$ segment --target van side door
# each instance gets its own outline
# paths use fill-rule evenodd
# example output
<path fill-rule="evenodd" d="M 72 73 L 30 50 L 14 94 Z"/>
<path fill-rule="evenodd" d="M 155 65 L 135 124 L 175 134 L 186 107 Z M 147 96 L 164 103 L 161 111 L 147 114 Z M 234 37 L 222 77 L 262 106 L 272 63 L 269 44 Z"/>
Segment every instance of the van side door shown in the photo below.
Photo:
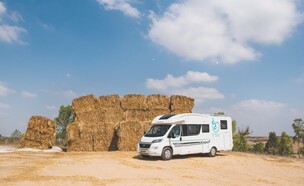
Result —
<path fill-rule="evenodd" d="M 201 129 L 201 125 L 197 124 L 183 124 L 182 126 L 181 145 L 181 153 L 184 154 L 201 153 L 202 151 L 202 144 Z"/>
<path fill-rule="evenodd" d="M 175 125 L 171 130 L 169 133 L 168 137 L 169 139 L 170 146 L 171 146 L 173 150 L 173 154 L 176 155 L 181 153 L 181 125 Z"/>

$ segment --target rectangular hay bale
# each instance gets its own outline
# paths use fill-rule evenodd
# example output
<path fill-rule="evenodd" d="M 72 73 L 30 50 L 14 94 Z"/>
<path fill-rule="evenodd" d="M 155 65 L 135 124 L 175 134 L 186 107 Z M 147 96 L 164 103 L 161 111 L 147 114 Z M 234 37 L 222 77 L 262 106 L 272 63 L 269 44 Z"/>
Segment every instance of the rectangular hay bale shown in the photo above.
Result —
<path fill-rule="evenodd" d="M 139 121 L 152 121 L 156 116 L 165 114 L 169 114 L 171 110 L 167 109 L 162 110 L 158 109 L 160 110 L 129 110 L 125 111 L 125 120 L 128 121 L 136 120 Z"/>
<path fill-rule="evenodd" d="M 163 110 L 170 109 L 170 97 L 165 95 L 155 94 L 151 95 L 148 95 L 146 99 L 147 99 L 147 103 L 149 111 L 150 110 Z"/>
<path fill-rule="evenodd" d="M 146 99 L 145 95 L 135 94 L 130 94 L 122 97 L 121 101 L 121 105 L 124 110 L 147 110 L 147 108 L 148 108 Z"/>
<path fill-rule="evenodd" d="M 101 96 L 99 97 L 100 103 L 100 107 L 103 109 L 121 109 L 121 99 L 119 95 L 109 95 L 107 96 Z"/>
<path fill-rule="evenodd" d="M 86 96 L 82 96 L 77 98 L 72 101 L 72 106 L 74 110 L 77 117 L 79 117 L 80 114 L 84 112 L 93 111 L 100 109 L 99 98 L 93 95 L 88 95 Z"/>
<path fill-rule="evenodd" d="M 194 106 L 194 99 L 186 96 L 176 95 L 174 95 L 170 97 L 171 107 L 170 106 L 171 112 L 174 110 L 179 110 L 192 111 L 192 110 Z"/>
<path fill-rule="evenodd" d="M 139 121 L 126 121 L 118 124 L 117 130 L 118 142 L 118 150 L 123 151 L 133 151 L 137 149 L 137 145 L 143 135 L 144 132 L 143 127 Z"/>
<path fill-rule="evenodd" d="M 80 123 L 78 122 L 77 124 L 69 126 L 67 130 L 68 134 L 68 151 L 108 151 L 110 148 L 111 143 L 113 139 L 113 135 L 115 130 L 115 125 L 114 123 L 106 122 L 94 123 L 86 124 Z"/>

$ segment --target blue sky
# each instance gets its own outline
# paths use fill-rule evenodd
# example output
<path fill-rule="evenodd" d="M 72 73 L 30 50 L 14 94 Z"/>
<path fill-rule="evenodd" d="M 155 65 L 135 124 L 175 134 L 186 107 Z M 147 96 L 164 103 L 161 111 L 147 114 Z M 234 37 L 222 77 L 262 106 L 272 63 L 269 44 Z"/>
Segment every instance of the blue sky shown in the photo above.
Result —
<path fill-rule="evenodd" d="M 239 0 L 222 1 L 218 0 L 183 0 L 172 1 L 148 0 L 144 1 L 132 0 L 52 0 L 30 0 L 26 1 L 10 0 L 0 0 L 0 134 L 9 135 L 16 129 L 25 132 L 28 120 L 33 115 L 40 115 L 52 118 L 56 117 L 60 106 L 70 104 L 73 99 L 79 96 L 88 94 L 103 95 L 116 94 L 123 95 L 132 93 L 145 94 L 181 94 L 196 98 L 194 112 L 211 113 L 222 111 L 237 121 L 239 128 L 249 125 L 254 135 L 268 135 L 269 131 L 293 133 L 291 126 L 293 118 L 304 118 L 304 27 L 303 0 L 249 0 L 245 1 Z"/>

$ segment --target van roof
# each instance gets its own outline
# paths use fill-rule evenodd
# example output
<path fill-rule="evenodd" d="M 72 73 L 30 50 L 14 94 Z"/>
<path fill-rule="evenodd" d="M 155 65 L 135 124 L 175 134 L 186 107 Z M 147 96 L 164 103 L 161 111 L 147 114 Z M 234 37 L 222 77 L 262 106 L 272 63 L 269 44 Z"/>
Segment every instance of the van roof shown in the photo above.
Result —
<path fill-rule="evenodd" d="M 153 119 L 152 124 L 172 124 L 185 122 L 185 121 L 188 117 L 192 117 L 195 116 L 203 118 L 218 117 L 227 117 L 225 116 L 220 116 L 207 114 L 191 113 L 184 113 L 182 114 L 170 114 L 162 115 L 158 116 Z"/>

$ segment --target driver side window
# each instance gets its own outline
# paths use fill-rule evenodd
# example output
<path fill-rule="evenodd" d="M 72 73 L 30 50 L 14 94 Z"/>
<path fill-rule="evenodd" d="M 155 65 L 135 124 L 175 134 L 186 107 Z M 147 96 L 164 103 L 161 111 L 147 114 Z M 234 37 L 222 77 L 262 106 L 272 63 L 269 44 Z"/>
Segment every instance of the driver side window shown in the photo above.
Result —
<path fill-rule="evenodd" d="M 172 134 L 172 131 L 175 135 L 175 137 L 179 137 L 180 135 L 180 130 L 181 132 L 180 127 L 180 125 L 177 125 L 173 127 L 171 131 Z"/>

